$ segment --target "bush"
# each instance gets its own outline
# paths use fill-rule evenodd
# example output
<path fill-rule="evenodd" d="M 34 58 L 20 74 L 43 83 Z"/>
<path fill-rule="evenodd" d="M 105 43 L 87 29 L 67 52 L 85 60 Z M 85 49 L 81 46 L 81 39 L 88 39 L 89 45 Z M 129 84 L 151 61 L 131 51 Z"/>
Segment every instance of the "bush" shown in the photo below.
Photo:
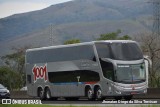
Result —
<path fill-rule="evenodd" d="M 10 68 L 5 66 L 1 66 L 3 67 L 0 67 L 0 83 L 4 85 L 6 87 L 11 90 L 16 89 L 20 89 L 23 85 L 23 81 L 21 77 L 21 73 L 20 75 L 19 73 L 14 71 Z"/>

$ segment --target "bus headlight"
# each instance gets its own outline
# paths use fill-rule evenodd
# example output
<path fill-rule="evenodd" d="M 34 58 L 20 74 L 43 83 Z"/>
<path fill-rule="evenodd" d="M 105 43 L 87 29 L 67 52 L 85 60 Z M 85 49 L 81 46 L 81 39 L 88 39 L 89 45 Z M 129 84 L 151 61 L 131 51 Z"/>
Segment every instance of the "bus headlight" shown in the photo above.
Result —
<path fill-rule="evenodd" d="M 9 89 L 8 91 L 7 89 L 7 93 L 10 93 Z"/>

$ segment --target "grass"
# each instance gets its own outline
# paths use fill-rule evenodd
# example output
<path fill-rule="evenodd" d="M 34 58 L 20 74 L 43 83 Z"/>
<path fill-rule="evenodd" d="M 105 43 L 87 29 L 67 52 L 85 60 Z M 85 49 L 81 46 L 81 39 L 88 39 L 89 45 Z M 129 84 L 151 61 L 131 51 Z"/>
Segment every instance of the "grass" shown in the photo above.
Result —
<path fill-rule="evenodd" d="M 8 105 L 4 105 L 0 104 L 0 107 L 100 107 L 100 106 L 74 106 L 75 105 L 71 106 L 73 105 L 65 106 L 66 105 L 62 106 L 59 106 L 55 105 L 57 106 L 51 105 L 32 105 L 34 104 L 26 105 L 16 104 Z M 160 107 L 160 105 L 132 105 L 134 106 L 130 105 L 117 105 L 119 107 L 126 107 L 124 106 L 129 107 Z M 116 105 L 113 106 L 107 106 L 108 107 L 116 107 Z M 102 107 L 106 107 L 105 106 L 101 106 Z"/>
<path fill-rule="evenodd" d="M 26 105 L 24 104 L 24 105 L 23 104 L 11 104 L 9 105 L 9 104 L 8 105 L 2 105 L 1 103 L 0 107 L 51 107 L 50 105 L 35 105 L 35 104 L 28 104 L 28 105 Z M 58 106 L 52 106 L 52 107 L 58 107 Z M 59 107 L 60 107 L 60 106 Z"/>

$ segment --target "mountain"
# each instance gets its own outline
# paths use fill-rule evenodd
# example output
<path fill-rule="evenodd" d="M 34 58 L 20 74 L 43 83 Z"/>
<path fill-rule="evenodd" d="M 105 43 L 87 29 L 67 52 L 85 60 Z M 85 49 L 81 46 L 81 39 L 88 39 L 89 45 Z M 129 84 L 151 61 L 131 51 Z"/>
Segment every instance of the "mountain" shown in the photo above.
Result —
<path fill-rule="evenodd" d="M 152 11 L 150 6 L 146 0 L 74 0 L 72 1 L 55 5 L 51 5 L 50 7 L 40 10 L 26 13 L 18 14 L 13 15 L 5 18 L 0 19 L 0 51 L 1 49 L 0 56 L 9 52 L 11 47 L 17 47 L 27 45 L 31 45 L 35 47 L 38 46 L 47 46 L 51 44 L 50 41 L 51 34 L 54 39 L 54 44 L 62 44 L 65 40 L 73 38 L 78 38 L 84 41 L 89 41 L 93 40 L 99 36 L 100 34 L 107 33 L 112 31 L 116 31 L 118 29 L 122 29 L 124 35 L 125 34 L 133 35 L 142 31 L 146 31 L 150 30 L 149 25 L 151 25 L 151 21 L 148 21 Z M 51 30 L 52 27 L 52 32 Z"/>

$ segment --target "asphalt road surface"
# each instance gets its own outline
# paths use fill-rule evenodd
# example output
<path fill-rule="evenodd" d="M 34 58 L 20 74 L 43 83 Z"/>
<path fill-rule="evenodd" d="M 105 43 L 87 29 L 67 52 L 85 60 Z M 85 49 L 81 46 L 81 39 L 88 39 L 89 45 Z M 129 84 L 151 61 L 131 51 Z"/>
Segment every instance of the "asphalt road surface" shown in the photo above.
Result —
<path fill-rule="evenodd" d="M 42 104 L 90 104 L 88 105 L 93 104 L 93 105 L 96 104 L 103 104 L 101 105 L 106 104 L 160 104 L 160 99 L 133 99 L 129 101 L 126 101 L 122 99 L 123 100 L 118 100 L 117 102 L 116 100 L 109 98 L 110 99 L 106 99 L 102 101 L 88 101 L 88 99 L 82 98 L 84 99 L 80 99 L 77 101 L 67 101 L 64 99 L 59 99 L 56 101 L 42 101 Z"/>
<path fill-rule="evenodd" d="M 61 98 L 57 99 L 59 100 L 53 101 L 55 100 L 45 101 L 41 101 L 42 104 L 46 104 L 57 105 L 78 105 L 82 106 L 80 105 L 87 106 L 85 105 L 96 106 L 100 106 L 98 105 L 102 106 L 105 105 L 103 106 L 108 105 L 120 105 L 127 104 L 132 105 L 147 104 L 147 105 L 150 104 L 160 104 L 160 99 L 133 99 L 129 101 L 126 101 L 122 99 L 123 100 L 117 100 L 119 101 L 112 99 L 114 98 L 106 98 L 105 100 L 101 101 L 88 101 L 88 99 L 84 98 L 82 98 L 76 101 L 66 101 L 65 99 Z M 37 98 L 35 99 L 31 99 L 27 98 L 29 99 L 10 99 L 13 100 L 18 100 L 16 101 L 21 100 L 41 100 Z M 0 98 L 0 104 L 2 100 Z"/>

